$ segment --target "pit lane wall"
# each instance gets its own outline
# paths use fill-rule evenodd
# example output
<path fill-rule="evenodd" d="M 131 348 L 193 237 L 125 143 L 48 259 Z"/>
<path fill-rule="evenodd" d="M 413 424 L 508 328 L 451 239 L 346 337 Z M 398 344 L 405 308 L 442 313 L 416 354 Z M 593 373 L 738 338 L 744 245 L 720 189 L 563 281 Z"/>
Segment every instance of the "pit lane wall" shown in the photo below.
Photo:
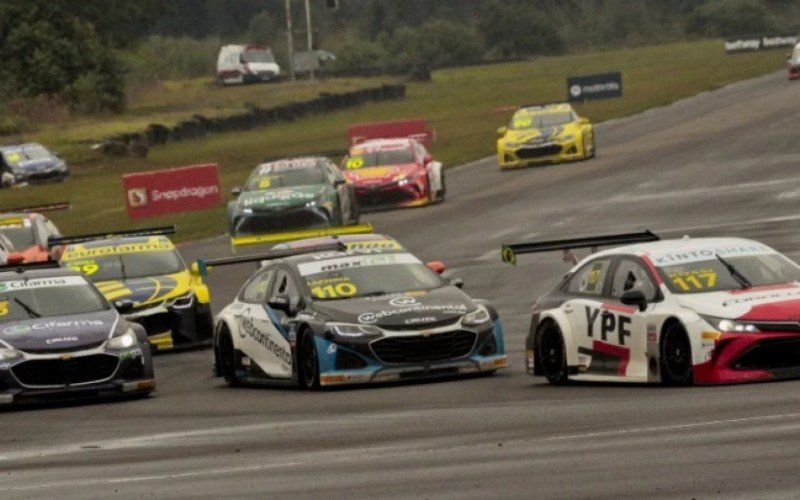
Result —
<path fill-rule="evenodd" d="M 217 164 L 204 164 L 157 171 L 143 172 L 123 175 L 126 208 L 130 219 L 146 218 L 171 213 L 200 210 L 218 207 L 222 202 L 221 189 Z"/>

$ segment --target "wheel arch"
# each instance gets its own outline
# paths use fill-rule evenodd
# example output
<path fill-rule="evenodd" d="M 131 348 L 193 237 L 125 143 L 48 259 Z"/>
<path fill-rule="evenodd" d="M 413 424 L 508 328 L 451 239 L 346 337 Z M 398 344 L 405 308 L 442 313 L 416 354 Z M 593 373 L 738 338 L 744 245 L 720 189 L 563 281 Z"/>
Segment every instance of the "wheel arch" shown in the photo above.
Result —
<path fill-rule="evenodd" d="M 570 329 L 564 325 L 569 325 L 568 317 L 559 309 L 555 309 L 542 312 L 534 333 L 534 356 L 536 356 L 536 361 L 535 366 L 542 366 L 538 357 L 540 353 L 540 338 L 542 325 L 548 322 L 554 322 L 561 332 L 565 347 L 567 362 L 567 368 L 578 365 L 577 352 L 577 345 Z"/>

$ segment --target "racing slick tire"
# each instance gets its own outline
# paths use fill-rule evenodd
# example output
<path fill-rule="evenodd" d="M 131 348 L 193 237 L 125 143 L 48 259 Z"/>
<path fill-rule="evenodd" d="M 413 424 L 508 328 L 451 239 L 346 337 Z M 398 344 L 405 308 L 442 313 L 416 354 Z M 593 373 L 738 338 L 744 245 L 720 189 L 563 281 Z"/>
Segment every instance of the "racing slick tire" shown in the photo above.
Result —
<path fill-rule="evenodd" d="M 306 328 L 300 336 L 299 363 L 300 373 L 298 379 L 302 388 L 313 390 L 318 390 L 320 386 L 320 377 L 319 362 L 313 333 Z"/>
<path fill-rule="evenodd" d="M 693 384 L 692 357 L 691 344 L 687 334 L 683 326 L 676 322 L 673 322 L 666 327 L 661 337 L 660 348 L 660 365 L 661 377 L 664 384 L 682 386 Z"/>
<path fill-rule="evenodd" d="M 538 335 L 539 341 L 539 360 L 541 364 L 543 374 L 551 385 L 565 385 L 568 381 L 568 374 L 566 354 L 566 348 L 562 332 L 556 323 L 552 321 L 546 321 L 540 326 Z"/>
<path fill-rule="evenodd" d="M 229 386 L 234 387 L 239 386 L 240 383 L 235 374 L 236 369 L 235 362 L 235 351 L 229 331 L 225 327 L 220 335 L 217 348 L 217 361 L 219 365 L 219 370 L 225 381 Z"/>
<path fill-rule="evenodd" d="M 441 185 L 441 189 L 437 192 L 436 200 L 439 202 L 443 202 L 445 199 L 446 194 L 446 190 L 445 175 L 443 170 L 440 175 L 441 175 L 441 179 L 440 181 Z"/>
<path fill-rule="evenodd" d="M 587 137 L 587 134 L 583 134 L 583 156 L 584 160 L 594 158 L 596 153 L 595 149 L 595 145 L 594 136 L 592 135 L 590 141 Z"/>

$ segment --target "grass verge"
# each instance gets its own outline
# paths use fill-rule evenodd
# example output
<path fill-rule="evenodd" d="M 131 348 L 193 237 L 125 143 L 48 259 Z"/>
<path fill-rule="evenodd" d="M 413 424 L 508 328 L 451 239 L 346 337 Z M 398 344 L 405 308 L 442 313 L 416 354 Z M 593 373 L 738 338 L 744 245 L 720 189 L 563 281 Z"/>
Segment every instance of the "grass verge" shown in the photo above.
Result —
<path fill-rule="evenodd" d="M 289 124 L 256 129 L 248 132 L 224 134 L 153 148 L 148 159 L 114 159 L 91 153 L 81 141 L 114 132 L 121 122 L 112 120 L 48 128 L 27 138 L 57 146 L 73 168 L 73 176 L 65 183 L 5 191 L 3 207 L 69 199 L 75 208 L 52 217 L 65 234 L 108 230 L 132 225 L 125 213 L 121 174 L 131 172 L 210 162 L 219 163 L 224 193 L 240 183 L 263 157 L 346 148 L 346 126 L 353 123 L 424 116 L 438 134 L 432 149 L 436 157 L 452 166 L 493 154 L 496 140 L 495 129 L 506 122 L 511 112 L 498 112 L 497 108 L 524 103 L 564 99 L 566 76 L 618 70 L 623 73 L 624 98 L 581 104 L 579 112 L 597 122 L 629 115 L 782 68 L 785 56 L 781 50 L 727 56 L 722 50 L 722 41 L 701 41 L 556 57 L 541 58 L 534 61 L 442 70 L 434 72 L 432 82 L 409 84 L 406 100 L 373 104 L 334 113 L 309 117 Z M 179 241 L 221 234 L 225 231 L 225 206 L 204 212 L 176 214 L 152 219 L 146 225 L 177 224 Z M 153 104 L 131 110 L 135 117 L 125 124 L 159 121 L 159 109 L 186 107 L 185 113 L 203 112 L 209 104 L 187 90 L 198 83 L 186 82 L 187 88 L 172 83 L 178 90 L 173 99 L 160 94 L 142 101 Z M 296 99 L 300 91 L 337 91 L 363 84 L 374 85 L 376 80 L 286 84 L 285 98 Z M 257 86 L 221 90 L 236 92 L 239 99 Z M 193 100 L 198 102 L 197 108 L 190 107 Z"/>

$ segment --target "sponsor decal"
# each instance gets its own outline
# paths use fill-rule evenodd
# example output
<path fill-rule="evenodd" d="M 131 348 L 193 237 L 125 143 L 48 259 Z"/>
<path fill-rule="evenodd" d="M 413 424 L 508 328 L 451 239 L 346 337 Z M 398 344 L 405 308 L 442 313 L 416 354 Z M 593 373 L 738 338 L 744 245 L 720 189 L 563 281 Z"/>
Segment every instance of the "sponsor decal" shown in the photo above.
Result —
<path fill-rule="evenodd" d="M 725 41 L 725 50 L 727 54 L 751 51 L 757 51 L 761 50 L 785 47 L 792 47 L 796 44 L 798 40 L 797 36 L 789 35 L 765 35 L 746 35 L 729 38 Z"/>
<path fill-rule="evenodd" d="M 142 357 L 143 353 L 141 348 L 137 348 L 122 352 L 119 356 L 120 360 L 124 360 L 138 358 Z"/>
<path fill-rule="evenodd" d="M 337 347 L 335 344 L 331 344 L 327 349 L 327 354 L 331 355 L 336 353 L 337 349 Z"/>
<path fill-rule="evenodd" d="M 86 280 L 80 277 L 72 276 L 73 277 L 55 278 L 44 278 L 24 280 L 17 280 L 0 282 L 0 292 L 10 292 L 18 290 L 23 290 L 43 288 L 67 286 L 86 285 Z"/>
<path fill-rule="evenodd" d="M 622 97 L 622 77 L 620 72 L 613 72 L 611 73 L 597 74 L 572 77 L 567 77 L 567 97 L 568 101 L 580 101 L 618 97 Z"/>
<path fill-rule="evenodd" d="M 289 159 L 284 159 L 259 165 L 257 175 L 264 176 L 285 171 L 311 168 L 317 165 L 318 159 L 316 158 L 293 158 Z"/>
<path fill-rule="evenodd" d="M 657 342 L 657 329 L 655 324 L 652 324 L 648 323 L 646 327 L 647 341 L 650 342 Z"/>
<path fill-rule="evenodd" d="M 364 313 L 358 316 L 358 322 L 364 324 L 374 324 L 381 320 L 389 317 L 411 313 L 433 313 L 438 312 L 446 314 L 456 314 L 461 315 L 466 314 L 467 308 L 465 304 L 426 305 L 417 304 L 407 306 L 399 307 L 395 309 Z"/>
<path fill-rule="evenodd" d="M 58 321 L 55 320 L 25 324 L 20 324 L 3 328 L 2 333 L 11 335 L 28 333 L 34 331 L 88 327 L 99 326 L 104 326 L 105 322 L 98 320 L 64 320 Z"/>
<path fill-rule="evenodd" d="M 632 317 L 616 314 L 604 309 L 601 316 L 601 309 L 593 308 L 585 305 L 585 310 L 587 322 L 587 333 L 588 337 L 594 337 L 596 332 L 595 325 L 599 322 L 599 334 L 603 342 L 606 342 L 609 335 L 616 333 L 619 346 L 624 346 L 626 337 L 631 338 L 631 327 Z"/>
<path fill-rule="evenodd" d="M 247 207 L 258 205 L 266 204 L 271 202 L 280 201 L 286 202 L 298 200 L 303 201 L 313 199 L 317 197 L 317 193 L 310 193 L 302 191 L 288 190 L 270 190 L 262 193 L 256 197 L 246 198 L 242 200 L 242 206 Z"/>
<path fill-rule="evenodd" d="M 800 297 L 800 290 L 787 292 L 775 292 L 773 293 L 739 297 L 729 300 L 724 301 L 721 305 L 726 306 L 741 304 L 745 304 L 753 302 L 770 301 L 774 301 L 776 302 L 789 300 L 796 297 Z"/>
<path fill-rule="evenodd" d="M 319 273 L 334 271 L 351 268 L 395 264 L 405 264 L 422 263 L 417 258 L 410 254 L 406 253 L 357 256 L 350 256 L 342 257 L 342 253 L 336 253 L 333 255 L 328 255 L 327 257 L 316 255 L 311 258 L 316 259 L 324 259 L 316 262 L 309 262 L 298 264 L 298 270 L 302 276 L 307 276 Z"/>
<path fill-rule="evenodd" d="M 12 364 L 7 362 L 5 363 L 0 363 L 0 371 L 6 371 L 10 369 L 12 365 Z"/>
<path fill-rule="evenodd" d="M 156 241 L 152 241 L 147 243 L 135 243 L 88 248 L 80 245 L 68 247 L 63 256 L 62 260 L 66 261 L 78 259 L 84 259 L 101 256 L 148 252 L 171 251 L 176 247 L 166 238 L 160 238 Z"/>
<path fill-rule="evenodd" d="M 49 339 L 46 340 L 46 344 L 50 345 L 52 344 L 66 342 L 76 342 L 79 340 L 77 336 L 66 336 L 64 337 L 57 337 Z"/>
<path fill-rule="evenodd" d="M 253 322 L 250 317 L 242 317 L 242 327 L 239 332 L 241 338 L 248 336 L 263 346 L 285 364 L 291 366 L 292 360 L 291 353 L 270 338 L 268 333 L 261 331 Z"/>
<path fill-rule="evenodd" d="M 184 211 L 205 209 L 217 207 L 222 203 L 222 199 L 217 164 L 208 164 L 123 175 L 126 207 L 130 218 L 143 218 Z"/>
<path fill-rule="evenodd" d="M 657 266 L 662 266 L 672 264 L 678 264 L 702 261 L 705 260 L 716 260 L 716 254 L 723 257 L 736 256 L 774 254 L 776 252 L 770 248 L 759 244 L 751 245 L 712 247 L 682 251 L 676 251 L 652 254 L 651 257 Z"/>
<path fill-rule="evenodd" d="M 431 323 L 436 321 L 435 317 L 428 316 L 430 317 L 423 317 L 411 318 L 404 321 L 405 324 L 420 324 Z"/>
<path fill-rule="evenodd" d="M 389 300 L 389 305 L 396 307 L 401 307 L 408 306 L 417 305 L 418 303 L 417 299 L 413 297 L 401 296 L 403 297 L 397 297 Z"/>

